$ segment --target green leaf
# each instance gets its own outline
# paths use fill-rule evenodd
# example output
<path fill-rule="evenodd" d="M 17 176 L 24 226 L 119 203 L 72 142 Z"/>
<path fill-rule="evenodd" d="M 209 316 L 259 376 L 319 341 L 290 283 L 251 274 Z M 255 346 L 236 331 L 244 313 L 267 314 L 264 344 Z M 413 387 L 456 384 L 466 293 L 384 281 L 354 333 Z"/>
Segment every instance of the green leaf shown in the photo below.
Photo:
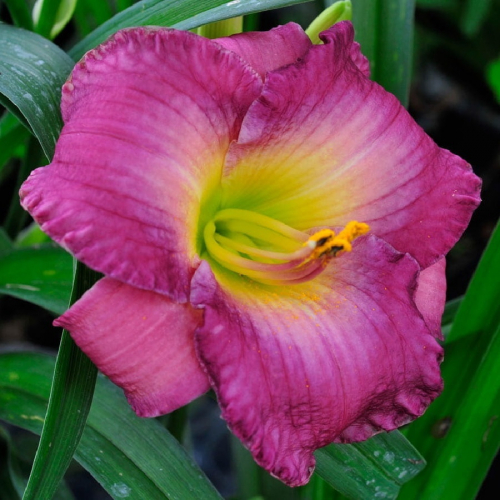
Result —
<path fill-rule="evenodd" d="M 413 36 L 415 0 L 356 0 L 353 4 L 353 21 L 356 32 L 356 39 L 361 45 L 361 49 L 370 62 L 371 78 L 397 97 L 405 107 L 408 105 L 411 74 L 413 43 Z"/>
<path fill-rule="evenodd" d="M 44 162 L 44 154 L 36 138 L 30 135 L 25 145 L 25 153 L 18 171 L 16 182 L 13 187 L 12 194 L 8 211 L 4 221 L 4 228 L 11 238 L 15 238 L 25 225 L 28 218 L 28 213 L 22 207 L 19 201 L 18 193 L 21 186 L 32 170 Z"/>
<path fill-rule="evenodd" d="M 486 79 L 490 87 L 493 92 L 498 103 L 500 103 L 500 58 L 489 63 L 486 68 Z"/>
<path fill-rule="evenodd" d="M 80 59 L 84 53 L 106 40 L 112 34 L 121 29 L 129 27 L 150 25 L 165 26 L 186 30 L 217 21 L 247 14 L 305 2 L 305 0 L 263 0 L 241 1 L 215 0 L 199 0 L 195 2 L 191 0 L 143 0 L 122 11 L 100 26 L 81 41 L 68 53 L 76 60 Z"/>
<path fill-rule="evenodd" d="M 0 256 L 0 292 L 34 303 L 59 315 L 66 310 L 70 296 L 72 279 L 72 257 L 61 248 L 50 245 L 46 245 L 38 247 L 14 249 Z"/>
<path fill-rule="evenodd" d="M 83 432 L 92 401 L 97 375 L 97 369 L 89 359 L 76 345 L 67 331 L 63 331 L 61 343 L 56 361 L 53 381 L 47 411 L 39 445 L 36 454 L 33 466 L 23 498 L 23 500 L 36 500 L 40 498 L 52 498 L 61 482 L 74 454 Z M 76 264 L 74 283 L 70 303 L 76 302 L 99 278 L 100 274 L 88 268 L 80 263 Z"/>
<path fill-rule="evenodd" d="M 113 11 L 109 2 L 101 0 L 85 0 L 85 2 L 81 1 L 77 3 L 74 15 L 74 20 L 79 32 L 81 36 L 85 36 L 109 19 L 113 16 Z M 117 5 L 117 11 L 123 10 L 120 5 Z M 128 8 L 131 5 L 127 5 Z M 121 4 L 122 2 L 117 3 Z"/>
<path fill-rule="evenodd" d="M 23 155 L 25 148 L 23 146 L 29 136 L 28 132 L 18 120 L 10 113 L 6 112 L 0 121 L 0 173 L 8 161 L 13 158 L 18 158 Z"/>
<path fill-rule="evenodd" d="M 0 227 L 0 258 L 4 255 L 11 252 L 13 249 L 13 244 L 9 237 L 3 228 Z"/>
<path fill-rule="evenodd" d="M 448 339 L 455 317 L 461 304 L 463 300 L 463 296 L 451 300 L 446 303 L 441 323 L 442 329 L 442 333 L 445 339 Z"/>
<path fill-rule="evenodd" d="M 29 247 L 37 245 L 39 246 L 47 243 L 51 243 L 52 241 L 48 235 L 42 231 L 37 223 L 33 222 L 29 226 L 19 233 L 15 241 L 16 247 L 21 248 Z"/>
<path fill-rule="evenodd" d="M 2 76 L 0 80 L 0 92 L 3 96 L 2 102 L 15 116 L 22 116 L 39 141 L 48 159 L 52 158 L 55 144 L 60 132 L 62 121 L 59 110 L 61 87 L 75 63 L 60 49 L 49 41 L 38 35 L 6 24 L 0 24 L 0 72 Z"/>
<path fill-rule="evenodd" d="M 364 442 L 353 444 L 333 444 L 316 451 L 317 466 L 316 471 L 325 481 L 338 491 L 349 498 L 356 499 L 381 498 L 392 499 L 397 497 L 401 485 L 413 478 L 425 467 L 425 460 L 400 432 L 393 432 L 379 434 Z"/>
<path fill-rule="evenodd" d="M 488 333 L 492 335 L 500 323 L 500 303 L 498 299 L 500 295 L 500 223 L 495 229 L 481 259 L 458 310 L 448 341 L 451 342 L 472 334 Z"/>
<path fill-rule="evenodd" d="M 492 0 L 466 0 L 463 9 L 462 15 L 460 21 L 460 28 L 467 36 L 472 36 L 477 34 L 486 18 L 489 11 L 492 6 Z"/>
<path fill-rule="evenodd" d="M 19 469 L 19 465 L 12 451 L 12 445 L 9 433 L 7 431 L 3 426 L 0 426 L 0 490 L 2 493 L 2 500 L 20 500 L 22 495 L 23 487 L 23 478 Z"/>
<path fill-rule="evenodd" d="M 178 442 L 155 419 L 141 419 L 134 414 L 127 403 L 121 390 L 102 376 L 98 376 L 94 400 L 82 438 L 75 454 L 75 459 L 88 470 L 113 498 L 122 498 L 127 492 L 130 498 L 159 499 L 171 498 L 212 500 L 220 497 L 203 473 L 193 462 Z M 36 433 L 40 433 L 44 418 L 54 361 L 50 356 L 32 353 L 7 353 L 0 356 L 0 418 Z"/>
<path fill-rule="evenodd" d="M 500 381 L 498 377 L 500 370 L 500 284 L 498 278 L 500 269 L 500 229 L 497 227 L 485 251 L 465 296 L 461 303 L 445 346 L 445 360 L 442 366 L 442 372 L 445 383 L 443 394 L 430 406 L 425 415 L 409 426 L 407 437 L 417 445 L 430 466 L 412 483 L 412 487 L 403 489 L 401 499 L 416 499 L 425 498 L 431 500 L 445 498 L 467 499 L 474 498 L 498 449 L 500 441 L 499 409 L 500 405 Z"/>
<path fill-rule="evenodd" d="M 35 31 L 42 36 L 52 39 L 59 34 L 70 20 L 77 4 L 77 0 L 37 0 L 33 8 L 33 17 L 35 25 Z"/>
<path fill-rule="evenodd" d="M 27 2 L 24 0 L 5 0 L 5 3 L 14 23 L 16 26 L 30 30 L 33 28 L 33 24 Z"/>

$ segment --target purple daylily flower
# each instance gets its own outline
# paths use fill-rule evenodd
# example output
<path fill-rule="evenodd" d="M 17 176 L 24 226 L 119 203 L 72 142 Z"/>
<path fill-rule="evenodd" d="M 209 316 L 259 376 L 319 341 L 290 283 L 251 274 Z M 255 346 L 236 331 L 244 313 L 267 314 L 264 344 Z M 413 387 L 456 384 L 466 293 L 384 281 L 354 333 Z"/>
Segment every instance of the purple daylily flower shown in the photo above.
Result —
<path fill-rule="evenodd" d="M 306 483 L 314 468 L 313 450 L 328 444 L 357 441 L 398 427 L 421 415 L 441 390 L 440 322 L 445 300 L 444 257 L 462 233 L 479 201 L 480 182 L 465 161 L 438 146 L 419 128 L 396 99 L 368 78 L 368 64 L 354 41 L 352 24 L 343 21 L 322 34 L 323 45 L 313 46 L 300 27 L 292 23 L 264 33 L 247 33 L 212 41 L 187 32 L 161 28 L 138 28 L 121 31 L 82 58 L 63 88 L 62 111 L 65 124 L 51 165 L 35 170 L 21 188 L 22 203 L 47 233 L 87 265 L 107 275 L 54 323 L 68 329 L 79 346 L 111 380 L 123 388 L 132 407 L 141 416 L 154 416 L 172 411 L 213 387 L 229 428 L 238 436 L 260 465 L 292 487 Z"/>

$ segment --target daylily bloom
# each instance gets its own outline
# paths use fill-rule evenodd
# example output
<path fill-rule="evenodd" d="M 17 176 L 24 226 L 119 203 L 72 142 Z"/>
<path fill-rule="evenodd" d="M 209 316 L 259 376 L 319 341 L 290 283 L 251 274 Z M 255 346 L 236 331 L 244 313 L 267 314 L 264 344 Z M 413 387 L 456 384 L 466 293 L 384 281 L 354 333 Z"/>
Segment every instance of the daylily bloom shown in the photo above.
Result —
<path fill-rule="evenodd" d="M 479 201 L 480 182 L 466 162 L 435 144 L 411 118 L 397 100 L 368 78 L 368 65 L 353 37 L 352 24 L 343 21 L 320 35 L 325 44 L 313 46 L 300 27 L 292 23 L 264 33 L 248 33 L 212 41 L 187 32 L 161 28 L 139 28 L 120 31 L 79 61 L 62 91 L 63 128 L 51 165 L 35 170 L 21 188 L 22 202 L 45 232 L 89 266 L 106 276 L 54 323 L 68 329 L 78 345 L 110 379 L 122 388 L 139 416 L 155 416 L 175 410 L 213 387 L 228 425 L 263 467 L 292 487 L 306 483 L 314 468 L 313 450 L 328 444 L 358 441 L 398 427 L 419 416 L 441 391 L 439 336 L 445 290 L 444 257 L 462 233 Z"/>

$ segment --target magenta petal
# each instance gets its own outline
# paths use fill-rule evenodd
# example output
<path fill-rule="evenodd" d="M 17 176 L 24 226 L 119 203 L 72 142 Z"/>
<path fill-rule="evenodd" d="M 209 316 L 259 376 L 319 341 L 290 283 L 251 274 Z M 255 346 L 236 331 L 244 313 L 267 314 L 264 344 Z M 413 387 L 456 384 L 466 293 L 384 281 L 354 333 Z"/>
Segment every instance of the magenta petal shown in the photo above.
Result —
<path fill-rule="evenodd" d="M 321 35 L 326 44 L 313 46 L 300 62 L 268 73 L 262 93 L 250 108 L 243 122 L 238 142 L 231 145 L 223 178 L 223 207 L 247 207 L 301 230 L 317 227 L 343 226 L 352 219 L 369 223 L 372 233 L 383 238 L 399 251 L 412 254 L 424 269 L 440 259 L 456 242 L 469 222 L 472 212 L 479 202 L 480 181 L 465 161 L 436 145 L 413 120 L 395 97 L 367 78 L 351 58 L 360 52 L 353 44 L 353 30 L 350 22 L 340 22 Z"/>
<path fill-rule="evenodd" d="M 218 187 L 222 167 L 229 143 L 236 138 L 244 114 L 261 89 L 262 83 L 253 70 L 234 54 L 223 50 L 218 44 L 188 32 L 157 28 L 137 28 L 119 32 L 102 45 L 90 52 L 78 63 L 63 90 L 62 110 L 65 124 L 51 165 L 33 172 L 21 189 L 22 203 L 41 225 L 42 229 L 87 265 L 107 275 L 138 287 L 163 292 L 179 302 L 187 299 L 190 278 L 197 263 L 196 242 L 201 205 Z"/>
<path fill-rule="evenodd" d="M 310 48 L 312 44 L 309 38 L 298 24 L 292 23 L 287 24 L 264 32 L 248 32 L 217 39 L 215 41 L 227 49 L 237 54 L 254 68 L 263 80 L 267 72 L 295 62 L 305 54 Z"/>
<path fill-rule="evenodd" d="M 116 384 L 123 388 L 130 404 L 139 416 L 150 417 L 168 413 L 186 404 L 209 389 L 208 380 L 195 355 L 193 332 L 200 322 L 202 315 L 188 304 L 175 304 L 165 297 L 156 293 L 137 289 L 109 278 L 103 278 L 53 324 L 68 329 L 75 341 L 104 374 Z"/>
<path fill-rule="evenodd" d="M 446 301 L 446 292 L 447 286 L 445 273 L 446 263 L 445 258 L 443 258 L 426 269 L 421 271 L 418 281 L 418 286 L 415 297 L 416 305 L 423 316 L 432 334 L 437 338 L 441 340 L 443 339 L 441 328 L 441 323 Z"/>
<path fill-rule="evenodd" d="M 258 286 L 255 282 L 236 280 L 216 268 L 217 282 L 207 262 L 203 262 L 194 275 L 191 302 L 205 310 L 204 324 L 196 330 L 196 343 L 200 360 L 205 367 L 218 397 L 222 412 L 230 428 L 250 450 L 258 463 L 290 486 L 303 485 L 311 475 L 314 465 L 313 451 L 332 442 L 361 441 L 382 430 L 392 430 L 422 414 L 427 406 L 439 393 L 442 386 L 439 369 L 442 350 L 429 331 L 413 300 L 419 266 L 412 257 L 399 253 L 380 239 L 370 236 L 355 242 L 353 251 L 334 260 L 324 273 L 311 282 L 286 288 Z"/>

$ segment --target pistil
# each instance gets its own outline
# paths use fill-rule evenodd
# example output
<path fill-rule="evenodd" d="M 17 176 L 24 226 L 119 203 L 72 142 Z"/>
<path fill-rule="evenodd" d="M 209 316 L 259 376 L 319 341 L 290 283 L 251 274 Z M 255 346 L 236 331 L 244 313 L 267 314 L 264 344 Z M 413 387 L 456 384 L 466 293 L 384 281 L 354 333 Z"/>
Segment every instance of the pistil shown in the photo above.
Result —
<path fill-rule="evenodd" d="M 368 232 L 369 228 L 367 224 L 351 221 L 337 234 L 332 229 L 323 229 L 311 235 L 293 228 L 277 220 L 251 211 L 235 209 L 226 209 L 218 212 L 213 219 L 206 224 L 204 231 L 204 240 L 209 255 L 221 265 L 232 271 L 263 283 L 273 285 L 285 285 L 299 283 L 310 280 L 322 272 L 329 260 L 343 252 L 352 250 L 352 240 Z"/>

